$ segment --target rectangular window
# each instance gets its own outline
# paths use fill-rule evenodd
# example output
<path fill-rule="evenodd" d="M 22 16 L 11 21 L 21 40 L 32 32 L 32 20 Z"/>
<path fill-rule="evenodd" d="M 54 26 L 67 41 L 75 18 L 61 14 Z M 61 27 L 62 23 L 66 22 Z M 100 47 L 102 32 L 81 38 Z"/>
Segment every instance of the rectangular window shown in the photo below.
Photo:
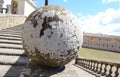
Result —
<path fill-rule="evenodd" d="M 108 47 L 108 44 L 105 46 Z"/>
<path fill-rule="evenodd" d="M 120 50 L 120 45 L 119 48 Z"/>
<path fill-rule="evenodd" d="M 93 40 L 93 37 L 91 37 L 91 40 Z"/>
<path fill-rule="evenodd" d="M 104 44 L 103 45 L 104 47 Z"/>
<path fill-rule="evenodd" d="M 115 46 L 112 45 L 111 47 L 113 48 Z"/>

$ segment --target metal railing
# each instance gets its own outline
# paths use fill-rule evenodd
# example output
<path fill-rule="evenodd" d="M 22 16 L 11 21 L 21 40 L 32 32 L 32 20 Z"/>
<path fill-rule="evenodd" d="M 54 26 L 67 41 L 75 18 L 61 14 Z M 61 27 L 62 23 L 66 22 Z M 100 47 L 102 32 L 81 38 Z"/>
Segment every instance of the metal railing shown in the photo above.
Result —
<path fill-rule="evenodd" d="M 93 72 L 97 74 L 98 76 L 98 74 L 102 76 L 109 77 L 120 77 L 120 63 L 116 63 L 103 61 L 93 60 L 80 58 L 76 58 L 75 64 L 79 65 L 80 66 Z"/>

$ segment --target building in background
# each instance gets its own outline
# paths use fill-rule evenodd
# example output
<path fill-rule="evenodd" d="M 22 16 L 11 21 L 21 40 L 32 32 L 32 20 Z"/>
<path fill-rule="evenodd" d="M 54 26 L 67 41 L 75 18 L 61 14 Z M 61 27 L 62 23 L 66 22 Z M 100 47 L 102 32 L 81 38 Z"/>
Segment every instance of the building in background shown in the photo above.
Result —
<path fill-rule="evenodd" d="M 37 9 L 36 4 L 31 0 L 0 0 L 0 13 L 6 14 L 4 13 L 11 14 L 15 14 L 20 15 L 29 16 L 30 13 Z"/>
<path fill-rule="evenodd" d="M 102 49 L 107 50 L 120 52 L 120 36 L 116 36 L 106 35 L 98 34 L 84 33 L 83 47 L 93 48 L 98 49 Z"/>
<path fill-rule="evenodd" d="M 4 1 L 2 0 L 0 0 L 0 14 L 2 11 L 2 9 Z"/>

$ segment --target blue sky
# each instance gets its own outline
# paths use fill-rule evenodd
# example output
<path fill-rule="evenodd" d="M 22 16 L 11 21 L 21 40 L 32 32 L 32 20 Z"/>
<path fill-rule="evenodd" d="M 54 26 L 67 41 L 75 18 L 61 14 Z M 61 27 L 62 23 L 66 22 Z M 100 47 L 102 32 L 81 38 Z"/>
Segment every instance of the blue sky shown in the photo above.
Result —
<path fill-rule="evenodd" d="M 70 10 L 80 21 L 80 24 L 84 32 L 93 33 L 107 34 L 112 35 L 119 35 L 120 37 L 120 0 L 49 0 L 49 5 L 58 5 Z M 40 7 L 44 6 L 44 1 L 46 0 L 32 0 L 36 2 L 37 7 Z"/>

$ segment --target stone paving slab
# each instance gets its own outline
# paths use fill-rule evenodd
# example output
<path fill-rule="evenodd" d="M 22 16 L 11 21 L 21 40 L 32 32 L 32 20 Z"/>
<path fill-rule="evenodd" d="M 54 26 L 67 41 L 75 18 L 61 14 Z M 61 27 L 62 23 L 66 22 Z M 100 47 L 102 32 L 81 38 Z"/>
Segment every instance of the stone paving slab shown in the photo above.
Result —
<path fill-rule="evenodd" d="M 25 66 L 19 66 L 5 65 L 0 65 L 0 77 L 19 77 L 21 72 L 22 72 L 23 68 L 25 68 Z"/>
<path fill-rule="evenodd" d="M 10 68 L 12 66 L 10 65 L 6 65 L 8 66 L 4 65 L 0 65 L 0 77 L 4 77 L 4 76 Z"/>
<path fill-rule="evenodd" d="M 87 72 L 75 66 L 73 62 L 72 64 L 70 64 L 66 65 L 66 69 L 62 72 L 52 76 L 50 77 L 96 77 Z"/>
<path fill-rule="evenodd" d="M 29 61 L 28 57 L 16 56 L 2 55 L 0 55 L 0 64 L 9 65 L 25 65 L 28 61 L 29 63 Z"/>
<path fill-rule="evenodd" d="M 79 68 L 74 65 L 74 61 L 70 62 L 72 63 L 67 64 L 63 70 L 55 69 L 57 68 L 49 68 L 45 67 L 45 68 L 42 66 L 37 66 L 31 65 L 33 66 L 35 67 L 28 67 L 24 69 L 23 68 L 23 72 L 21 72 L 20 77 L 96 77 L 91 74 Z"/>

